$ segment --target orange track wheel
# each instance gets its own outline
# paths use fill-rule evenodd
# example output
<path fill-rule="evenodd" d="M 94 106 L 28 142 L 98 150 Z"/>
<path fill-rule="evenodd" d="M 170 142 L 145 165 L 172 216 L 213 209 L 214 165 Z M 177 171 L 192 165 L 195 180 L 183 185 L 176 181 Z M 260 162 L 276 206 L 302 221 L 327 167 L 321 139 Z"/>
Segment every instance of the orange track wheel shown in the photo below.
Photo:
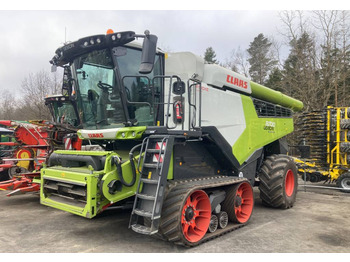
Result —
<path fill-rule="evenodd" d="M 243 182 L 239 184 L 232 186 L 228 188 L 226 197 L 222 205 L 223 210 L 227 212 L 230 221 L 241 224 L 247 223 L 250 218 L 253 210 L 254 202 L 254 197 L 252 188 L 249 182 Z"/>
<path fill-rule="evenodd" d="M 249 219 L 252 213 L 254 202 L 253 195 L 253 191 L 251 185 L 247 182 L 242 182 L 238 187 L 236 193 L 235 201 L 235 205 L 234 210 L 235 208 L 236 219 L 238 223 L 246 223 Z"/>
<path fill-rule="evenodd" d="M 197 190 L 190 194 L 187 198 L 182 208 L 181 219 L 181 223 L 182 233 L 187 241 L 194 243 L 199 241 L 203 238 L 207 231 L 209 226 L 211 215 L 211 206 L 210 201 L 208 196 L 205 192 L 201 190 Z"/>

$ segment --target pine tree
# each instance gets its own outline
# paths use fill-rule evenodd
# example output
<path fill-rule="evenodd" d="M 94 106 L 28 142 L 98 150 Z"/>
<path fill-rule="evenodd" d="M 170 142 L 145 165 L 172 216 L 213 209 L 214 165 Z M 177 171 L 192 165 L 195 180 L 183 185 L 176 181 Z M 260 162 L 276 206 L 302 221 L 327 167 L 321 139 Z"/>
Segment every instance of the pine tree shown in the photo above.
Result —
<path fill-rule="evenodd" d="M 251 42 L 249 47 L 247 51 L 250 57 L 248 61 L 250 64 L 249 72 L 252 80 L 260 84 L 264 83 L 269 73 L 272 69 L 277 63 L 277 61 L 273 59 L 271 52 L 271 47 L 272 43 L 261 33 L 256 37 L 254 38 L 253 42 Z"/>
<path fill-rule="evenodd" d="M 269 75 L 267 81 L 263 84 L 266 86 L 273 89 L 278 91 L 285 92 L 284 88 L 283 87 L 283 75 L 281 71 L 278 67 L 276 67 L 272 69 L 270 74 Z"/>
<path fill-rule="evenodd" d="M 320 73 L 317 64 L 317 57 L 314 39 L 307 33 L 305 32 L 297 39 L 290 41 L 291 50 L 289 55 L 284 64 L 283 72 L 283 86 L 286 91 L 285 93 L 304 102 L 304 106 L 305 110 L 316 110 L 322 108 L 329 99 L 328 91 L 320 88 Z"/>
<path fill-rule="evenodd" d="M 204 60 L 209 63 L 217 63 L 219 62 L 215 59 L 216 55 L 216 54 L 212 47 L 208 47 L 205 52 L 204 55 Z"/>

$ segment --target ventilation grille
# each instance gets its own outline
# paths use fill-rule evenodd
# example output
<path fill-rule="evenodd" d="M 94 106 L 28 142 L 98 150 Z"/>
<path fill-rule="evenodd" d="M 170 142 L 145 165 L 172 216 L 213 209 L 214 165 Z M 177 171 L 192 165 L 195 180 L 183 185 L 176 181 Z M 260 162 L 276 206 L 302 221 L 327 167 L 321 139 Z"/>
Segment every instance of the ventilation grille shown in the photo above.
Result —
<path fill-rule="evenodd" d="M 282 118 L 288 117 L 292 117 L 292 110 L 281 106 L 277 105 L 264 101 L 256 99 L 253 99 L 253 101 L 258 117 L 284 117 Z"/>

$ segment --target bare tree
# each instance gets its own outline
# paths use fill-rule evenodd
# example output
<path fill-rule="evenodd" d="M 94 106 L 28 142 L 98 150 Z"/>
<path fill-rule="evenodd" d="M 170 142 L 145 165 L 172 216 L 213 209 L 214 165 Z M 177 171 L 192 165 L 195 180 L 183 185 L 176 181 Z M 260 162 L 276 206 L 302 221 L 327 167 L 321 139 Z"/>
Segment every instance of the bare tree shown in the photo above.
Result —
<path fill-rule="evenodd" d="M 349 11 L 325 10 L 327 11 L 313 11 L 315 24 L 314 25 L 322 37 L 321 49 L 322 47 L 321 57 L 322 87 L 326 93 L 330 93 L 331 99 L 334 106 L 344 105 L 348 105 L 349 94 L 348 96 L 349 89 L 347 86 L 347 80 L 349 77 L 349 38 Z"/>
<path fill-rule="evenodd" d="M 2 94 L 0 116 L 1 119 L 10 120 L 12 120 L 14 116 L 14 112 L 17 104 L 15 98 L 10 92 L 9 90 L 4 90 Z"/>
<path fill-rule="evenodd" d="M 339 91 L 340 96 L 339 103 L 342 106 L 349 106 L 350 80 L 350 11 L 341 11 L 339 24 L 340 32 L 340 53 L 341 61 L 340 70 L 340 74 L 339 78 L 341 87 Z"/>
<path fill-rule="evenodd" d="M 27 76 L 22 82 L 21 89 L 23 93 L 23 105 L 20 110 L 27 116 L 27 119 L 50 119 L 50 114 L 48 109 L 45 105 L 44 99 L 47 95 L 51 95 L 57 93 L 58 89 L 59 83 L 58 79 L 56 75 L 52 75 L 45 71 L 41 71 L 34 74 L 32 73 Z"/>
<path fill-rule="evenodd" d="M 249 77 L 249 63 L 247 59 L 247 52 L 240 49 L 242 48 L 238 47 L 237 49 L 234 49 L 231 51 L 231 55 L 229 61 L 228 59 L 224 65 L 224 66 L 230 69 L 235 72 L 239 73 L 247 77 Z"/>
<path fill-rule="evenodd" d="M 309 20 L 305 18 L 304 13 L 303 11 L 297 10 L 296 11 L 292 10 L 287 10 L 285 11 L 279 12 L 279 16 L 282 23 L 282 25 L 281 29 L 277 29 L 278 32 L 286 38 L 286 42 L 287 46 L 291 41 L 298 39 L 303 33 L 308 31 L 308 27 L 307 25 L 309 21 Z"/>

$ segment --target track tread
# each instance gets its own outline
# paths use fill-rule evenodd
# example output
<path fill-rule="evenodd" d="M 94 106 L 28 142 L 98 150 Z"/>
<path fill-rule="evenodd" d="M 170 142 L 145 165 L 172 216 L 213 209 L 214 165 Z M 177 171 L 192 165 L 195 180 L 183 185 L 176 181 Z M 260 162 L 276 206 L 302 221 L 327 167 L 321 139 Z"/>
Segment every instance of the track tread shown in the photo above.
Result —
<path fill-rule="evenodd" d="M 243 224 L 236 225 L 218 230 L 218 233 L 207 234 L 203 239 L 195 243 L 192 243 L 186 240 L 182 234 L 180 221 L 181 217 L 181 211 L 184 201 L 191 192 L 198 190 L 222 186 L 226 186 L 245 181 L 249 181 L 245 178 L 232 177 L 222 176 L 215 177 L 209 177 L 194 179 L 189 179 L 169 182 L 163 206 L 162 216 L 158 233 L 159 232 L 163 239 L 165 239 L 178 245 L 189 247 L 194 246 L 236 229 L 237 228 L 243 226 Z"/>

